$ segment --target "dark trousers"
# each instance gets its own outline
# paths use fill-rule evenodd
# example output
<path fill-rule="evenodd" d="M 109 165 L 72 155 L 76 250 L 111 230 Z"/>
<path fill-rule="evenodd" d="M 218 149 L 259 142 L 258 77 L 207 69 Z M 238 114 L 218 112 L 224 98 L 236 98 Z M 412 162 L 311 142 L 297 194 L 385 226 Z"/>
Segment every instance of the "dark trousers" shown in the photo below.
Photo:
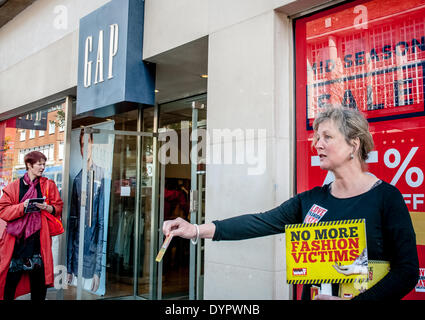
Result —
<path fill-rule="evenodd" d="M 33 301 L 42 301 L 46 299 L 47 288 L 45 284 L 44 267 L 40 267 L 30 271 L 8 272 L 6 279 L 5 287 L 4 292 L 4 300 L 14 300 L 16 289 L 21 278 L 24 272 L 28 272 L 30 281 L 31 299 Z"/>

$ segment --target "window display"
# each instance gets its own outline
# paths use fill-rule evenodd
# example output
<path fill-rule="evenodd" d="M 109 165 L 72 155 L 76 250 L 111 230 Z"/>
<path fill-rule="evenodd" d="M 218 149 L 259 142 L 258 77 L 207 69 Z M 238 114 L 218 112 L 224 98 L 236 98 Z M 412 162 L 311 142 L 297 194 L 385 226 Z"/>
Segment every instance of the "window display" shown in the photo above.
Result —
<path fill-rule="evenodd" d="M 333 178 L 332 173 L 320 170 L 318 158 L 311 146 L 313 134 L 312 124 L 317 113 L 329 106 L 341 105 L 345 107 L 359 109 L 367 117 L 374 140 L 375 147 L 368 157 L 368 171 L 398 188 L 403 196 L 412 218 L 417 238 L 417 245 L 422 274 L 425 267 L 425 230 L 420 227 L 425 219 L 423 215 L 425 211 L 425 183 L 424 179 L 425 161 L 425 139 L 421 133 L 425 125 L 424 84 L 425 49 L 425 8 L 423 1 L 415 0 L 399 1 L 389 0 L 374 0 L 370 1 L 355 1 L 320 12 L 313 15 L 295 20 L 296 94 L 297 184 L 296 189 L 297 193 L 331 182 Z M 421 277 L 416 288 L 406 298 L 425 299 L 424 277 Z"/>

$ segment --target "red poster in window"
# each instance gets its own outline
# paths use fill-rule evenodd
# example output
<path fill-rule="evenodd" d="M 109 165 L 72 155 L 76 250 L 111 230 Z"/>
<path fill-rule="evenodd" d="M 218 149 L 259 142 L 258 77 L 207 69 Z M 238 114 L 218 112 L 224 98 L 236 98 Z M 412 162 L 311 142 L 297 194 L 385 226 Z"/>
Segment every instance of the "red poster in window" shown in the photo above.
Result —
<path fill-rule="evenodd" d="M 297 192 L 301 192 L 334 180 L 332 174 L 320 169 L 318 159 L 311 145 L 313 133 L 312 124 L 317 113 L 326 105 L 340 104 L 361 110 L 368 119 L 376 148 L 370 153 L 368 161 L 368 171 L 380 178 L 396 186 L 402 193 L 411 215 L 417 238 L 417 244 L 421 270 L 421 279 L 415 289 L 405 298 L 410 299 L 425 299 L 425 229 L 425 180 L 424 176 L 425 166 L 425 82 L 425 5 L 423 0 L 376 0 L 351 2 L 295 21 L 296 63 L 296 88 Z"/>
<path fill-rule="evenodd" d="M 13 118 L 8 120 L 0 122 L 0 195 L 1 197 L 3 188 L 13 180 L 14 160 L 14 154 L 15 150 L 14 145 L 15 142 L 16 128 L 14 125 L 14 120 L 17 118 Z"/>

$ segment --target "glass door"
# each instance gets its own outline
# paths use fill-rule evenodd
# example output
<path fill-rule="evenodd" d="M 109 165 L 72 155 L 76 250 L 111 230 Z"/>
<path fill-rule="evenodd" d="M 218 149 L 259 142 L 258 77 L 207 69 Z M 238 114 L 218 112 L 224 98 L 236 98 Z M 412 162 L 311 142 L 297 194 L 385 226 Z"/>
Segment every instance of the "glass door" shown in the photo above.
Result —
<path fill-rule="evenodd" d="M 156 138 L 148 121 L 150 110 L 145 111 L 145 119 L 140 109 L 136 131 L 116 130 L 120 126 L 113 120 L 75 130 L 75 134 L 79 134 L 82 158 L 81 172 L 75 176 L 73 185 L 70 215 L 70 221 L 75 220 L 67 236 L 75 238 L 68 240 L 68 257 L 77 267 L 74 273 L 77 299 L 134 299 L 150 297 L 150 279 L 151 243 L 152 191 L 154 164 L 152 157 L 154 153 L 153 143 Z M 77 245 L 84 242 L 84 246 Z"/>
<path fill-rule="evenodd" d="M 204 195 L 202 191 L 205 184 L 205 166 L 204 161 L 206 149 L 206 95 L 193 97 L 164 104 L 159 107 L 158 154 L 158 165 L 160 181 L 159 188 L 159 225 L 161 226 L 163 221 L 180 217 L 194 223 L 204 223 Z M 171 242 L 162 260 L 158 265 L 157 294 L 157 299 L 202 299 L 203 259 L 203 240 L 196 246 L 192 245 L 190 241 L 176 237 Z M 158 237 L 160 246 L 164 238 L 161 228 L 159 228 Z"/>

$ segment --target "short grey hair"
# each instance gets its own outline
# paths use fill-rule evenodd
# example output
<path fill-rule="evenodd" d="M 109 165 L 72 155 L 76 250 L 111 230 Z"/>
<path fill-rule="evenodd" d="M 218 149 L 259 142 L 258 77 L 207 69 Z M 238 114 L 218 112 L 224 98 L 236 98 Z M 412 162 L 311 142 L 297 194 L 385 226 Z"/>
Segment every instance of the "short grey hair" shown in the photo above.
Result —
<path fill-rule="evenodd" d="M 346 142 L 350 145 L 352 145 L 351 141 L 354 139 L 359 138 L 360 143 L 359 150 L 359 159 L 364 162 L 368 159 L 368 153 L 373 150 L 374 146 L 373 138 L 369 130 L 369 124 L 361 112 L 356 109 L 339 106 L 337 107 L 328 107 L 323 111 L 319 113 L 314 121 L 313 126 L 314 131 L 316 132 L 320 124 L 328 120 L 332 120 L 339 130 L 344 135 Z M 315 137 L 313 140 L 313 146 L 317 142 Z"/>

